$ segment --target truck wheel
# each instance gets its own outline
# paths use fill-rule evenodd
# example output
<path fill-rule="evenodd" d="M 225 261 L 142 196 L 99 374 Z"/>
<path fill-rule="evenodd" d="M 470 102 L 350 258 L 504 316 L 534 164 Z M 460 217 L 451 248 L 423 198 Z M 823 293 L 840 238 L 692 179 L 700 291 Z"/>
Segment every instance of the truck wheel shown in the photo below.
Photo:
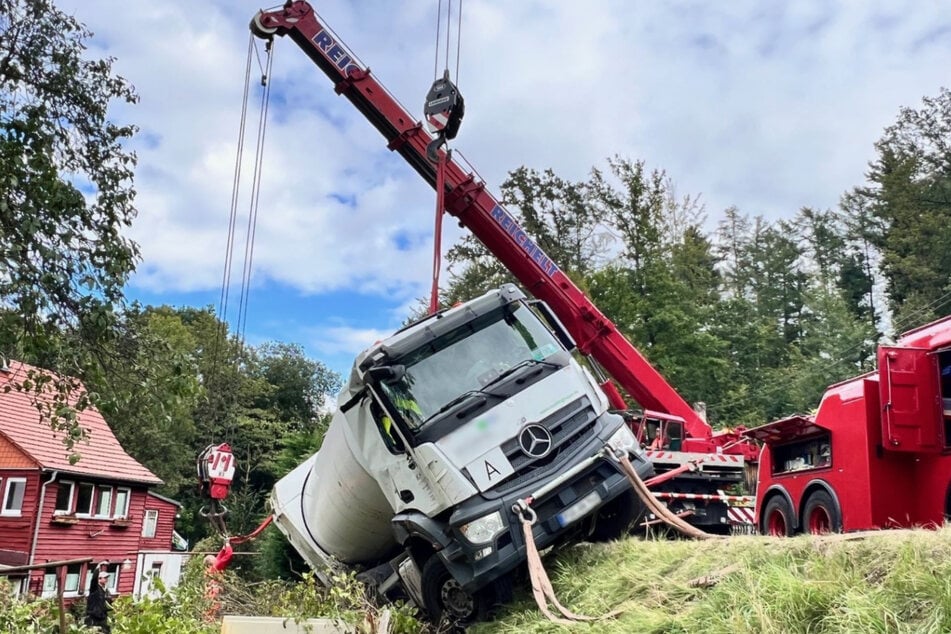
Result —
<path fill-rule="evenodd" d="M 448 571 L 438 555 L 432 555 L 426 562 L 423 568 L 421 581 L 424 606 L 432 621 L 437 624 L 443 619 L 458 623 L 466 623 L 478 620 L 487 613 L 488 603 L 486 593 L 481 591 L 474 594 L 467 593 Z"/>
<path fill-rule="evenodd" d="M 818 490 L 811 494 L 807 500 L 803 512 L 803 525 L 805 530 L 812 534 L 824 534 L 842 531 L 841 513 L 835 501 L 829 493 L 823 490 Z"/>
<path fill-rule="evenodd" d="M 622 494 L 599 509 L 592 520 L 593 524 L 587 538 L 591 542 L 605 542 L 618 539 L 626 535 L 634 522 L 642 518 L 646 510 L 644 503 L 640 500 L 634 491 L 630 490 Z"/>
<path fill-rule="evenodd" d="M 788 537 L 793 535 L 793 514 L 790 506 L 784 497 L 780 496 L 776 496 L 771 498 L 764 508 L 761 520 L 761 534 L 772 536 Z"/>

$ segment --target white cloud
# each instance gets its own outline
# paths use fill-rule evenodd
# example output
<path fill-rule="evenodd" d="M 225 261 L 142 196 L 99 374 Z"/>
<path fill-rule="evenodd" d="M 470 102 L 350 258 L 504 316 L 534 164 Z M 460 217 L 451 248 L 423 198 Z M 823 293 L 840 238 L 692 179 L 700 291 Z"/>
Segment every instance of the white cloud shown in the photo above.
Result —
<path fill-rule="evenodd" d="M 468 110 L 456 143 L 494 190 L 515 167 L 551 168 L 565 178 L 580 179 L 614 153 L 666 169 L 682 194 L 701 194 L 713 223 L 729 205 L 771 217 L 792 215 L 800 206 L 833 207 L 844 190 L 861 183 L 874 143 L 902 106 L 913 106 L 947 82 L 951 16 L 939 2 L 814 1 L 782 4 L 757 1 L 656 3 L 601 0 L 578 2 L 471 0 L 464 7 L 460 84 Z M 243 2 L 61 1 L 97 34 L 93 44 L 118 59 L 115 69 L 136 84 L 143 102 L 115 113 L 140 125 L 137 180 L 139 216 L 131 235 L 141 244 L 144 260 L 134 284 L 156 292 L 214 290 L 220 284 L 250 19 L 259 5 Z M 381 137 L 289 39 L 278 39 L 255 251 L 255 281 L 274 280 L 308 295 L 341 288 L 379 295 L 391 305 L 406 306 L 429 292 L 434 194 L 399 157 L 385 148 Z M 317 6 L 323 17 L 387 87 L 417 115 L 433 74 L 435 2 L 325 1 Z M 462 233 L 451 219 L 446 219 L 444 246 Z M 359 332 L 343 328 L 329 339 L 356 341 Z M 244 161 L 253 155 L 253 119 Z M 253 62 L 252 89 L 261 72 Z"/>
<path fill-rule="evenodd" d="M 392 331 L 369 328 L 354 328 L 346 326 L 331 326 L 312 330 L 312 337 L 309 343 L 313 348 L 327 355 L 333 355 L 345 353 L 349 356 L 354 356 L 359 352 L 390 335 Z"/>

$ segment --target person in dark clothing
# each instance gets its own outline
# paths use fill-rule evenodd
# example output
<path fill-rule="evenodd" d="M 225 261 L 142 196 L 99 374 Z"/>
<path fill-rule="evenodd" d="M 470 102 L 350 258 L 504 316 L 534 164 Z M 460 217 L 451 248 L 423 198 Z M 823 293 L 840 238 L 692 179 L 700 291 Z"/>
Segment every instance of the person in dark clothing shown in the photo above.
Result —
<path fill-rule="evenodd" d="M 91 577 L 86 603 L 85 625 L 98 627 L 105 634 L 111 634 L 111 629 L 108 620 L 109 611 L 112 609 L 111 600 L 106 589 L 109 575 L 106 570 L 107 562 L 101 562 L 95 568 Z"/>

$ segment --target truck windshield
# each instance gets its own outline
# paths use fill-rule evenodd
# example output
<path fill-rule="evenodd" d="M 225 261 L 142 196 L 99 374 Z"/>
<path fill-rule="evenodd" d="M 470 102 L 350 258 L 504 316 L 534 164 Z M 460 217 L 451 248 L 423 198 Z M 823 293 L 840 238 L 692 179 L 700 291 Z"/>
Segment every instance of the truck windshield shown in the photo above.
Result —
<path fill-rule="evenodd" d="M 491 313 L 447 334 L 400 359 L 405 368 L 405 373 L 399 381 L 384 383 L 383 391 L 411 430 L 418 431 L 429 418 L 438 413 L 449 403 L 467 393 L 476 394 L 507 370 L 519 364 L 541 360 L 561 350 L 557 340 L 528 307 L 519 304 L 515 309 L 510 306 Z"/>

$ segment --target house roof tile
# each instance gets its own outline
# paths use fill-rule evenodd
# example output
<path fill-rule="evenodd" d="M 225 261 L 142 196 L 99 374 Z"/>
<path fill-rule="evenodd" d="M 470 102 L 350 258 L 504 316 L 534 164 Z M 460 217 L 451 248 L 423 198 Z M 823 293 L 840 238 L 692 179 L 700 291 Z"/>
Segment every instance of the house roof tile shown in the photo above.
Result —
<path fill-rule="evenodd" d="M 87 431 L 88 441 L 79 441 L 73 449 L 82 456 L 76 464 L 69 464 L 69 451 L 63 443 L 64 433 L 53 430 L 41 417 L 36 405 L 36 399 L 50 399 L 47 395 L 38 396 L 11 387 L 22 381 L 30 370 L 43 371 L 27 364 L 13 361 L 9 363 L 8 371 L 0 371 L 0 432 L 45 469 L 56 469 L 70 474 L 149 484 L 161 484 L 161 480 L 145 467 L 125 452 L 100 412 L 91 406 L 79 413 L 79 424 Z"/>

